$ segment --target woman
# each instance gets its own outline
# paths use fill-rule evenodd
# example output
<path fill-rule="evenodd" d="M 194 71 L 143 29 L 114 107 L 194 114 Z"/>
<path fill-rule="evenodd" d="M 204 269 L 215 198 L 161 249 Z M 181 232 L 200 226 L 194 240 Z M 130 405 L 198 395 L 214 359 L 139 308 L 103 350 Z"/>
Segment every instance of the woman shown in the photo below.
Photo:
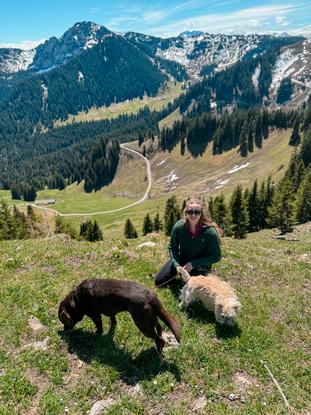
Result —
<path fill-rule="evenodd" d="M 217 262 L 221 259 L 221 251 L 220 247 L 221 239 L 221 232 L 217 225 L 205 216 L 203 209 L 203 203 L 198 199 L 191 199 L 187 201 L 182 219 L 175 224 L 172 230 L 170 241 L 168 248 L 171 259 L 165 264 L 155 278 L 155 286 L 161 286 L 167 283 L 177 276 L 176 266 L 182 266 L 192 275 L 207 275 L 211 270 L 211 265 Z"/>

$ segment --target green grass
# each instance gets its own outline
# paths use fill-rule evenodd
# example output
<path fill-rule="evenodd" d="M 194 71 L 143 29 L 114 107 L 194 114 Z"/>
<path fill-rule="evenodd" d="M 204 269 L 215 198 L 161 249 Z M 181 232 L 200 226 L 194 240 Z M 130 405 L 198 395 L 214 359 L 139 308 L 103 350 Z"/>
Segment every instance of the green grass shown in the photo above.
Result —
<path fill-rule="evenodd" d="M 200 412 L 217 415 L 228 414 L 284 414 L 288 413 L 280 395 L 261 362 L 266 363 L 280 384 L 295 414 L 307 414 L 310 409 L 311 379 L 310 366 L 311 350 L 310 327 L 311 322 L 310 289 L 311 258 L 310 253 L 311 223 L 296 228 L 293 235 L 287 235 L 293 241 L 273 239 L 274 229 L 248 235 L 246 240 L 224 239 L 222 260 L 216 267 L 224 278 L 234 284 L 243 307 L 236 329 L 225 329 L 217 325 L 212 314 L 198 305 L 192 305 L 186 313 L 178 309 L 178 291 L 167 288 L 158 289 L 157 293 L 162 302 L 178 321 L 181 329 L 181 343 L 178 349 L 167 349 L 162 360 L 157 357 L 152 341 L 142 336 L 127 313 L 118 315 L 118 324 L 114 338 L 94 335 L 93 323 L 86 317 L 71 334 L 63 334 L 57 315 L 58 304 L 65 295 L 84 278 L 94 277 L 132 279 L 152 287 L 154 275 L 167 257 L 167 239 L 162 235 L 149 235 L 138 240 L 115 239 L 96 243 L 79 242 L 60 236 L 44 240 L 0 241 L 0 413 L 6 415 L 38 413 L 52 415 L 63 414 L 67 407 L 70 414 L 87 414 L 96 400 L 114 398 L 115 404 L 107 410 L 107 414 L 190 414 L 200 398 L 206 400 L 206 407 Z M 26 322 L 32 314 L 45 325 L 45 331 L 36 334 Z M 46 337 L 50 339 L 46 351 L 23 347 Z M 157 242 L 154 248 L 137 249 L 137 244 L 147 240 Z M 228 396 L 232 393 L 238 398 L 230 402 Z M 107 331 L 108 321 L 104 317 L 104 326 Z M 134 388 L 138 383 L 139 392 Z"/>
<path fill-rule="evenodd" d="M 140 110 L 146 106 L 152 111 L 160 111 L 170 102 L 179 96 L 182 92 L 182 83 L 176 82 L 168 81 L 165 87 L 160 88 L 157 95 L 153 97 L 146 96 L 142 99 L 138 98 L 128 101 L 112 104 L 108 107 L 98 107 L 100 108 L 92 107 L 86 112 L 80 112 L 76 115 L 69 115 L 68 120 L 64 121 L 56 121 L 54 126 L 62 126 L 77 122 L 95 121 L 107 119 L 114 119 L 121 115 L 125 115 L 136 114 Z"/>
<path fill-rule="evenodd" d="M 207 199 L 222 192 L 228 200 L 235 186 L 239 183 L 245 188 L 252 186 L 253 180 L 257 177 L 259 184 L 270 174 L 276 183 L 283 175 L 289 162 L 293 147 L 288 146 L 290 131 L 273 132 L 268 139 L 264 140 L 262 149 L 256 149 L 245 158 L 241 158 L 235 149 L 217 156 L 212 155 L 211 143 L 202 157 L 194 158 L 186 151 L 184 156 L 180 156 L 180 145 L 176 146 L 171 153 L 167 152 L 159 152 L 157 140 L 153 142 L 149 140 L 145 142 L 151 164 L 152 176 L 153 181 L 150 194 L 150 198 L 143 203 L 121 211 L 107 214 L 103 214 L 89 217 L 97 220 L 103 231 L 106 238 L 122 237 L 126 219 L 130 217 L 139 234 L 141 232 L 144 218 L 148 212 L 153 218 L 157 212 L 163 217 L 165 203 L 168 197 L 175 195 L 180 202 L 191 195 L 199 195 Z M 142 198 L 147 187 L 146 166 L 143 160 L 138 156 L 128 156 L 123 155 L 113 182 L 108 186 L 99 191 L 88 194 L 83 191 L 83 183 L 73 184 L 62 191 L 46 189 L 38 193 L 37 199 L 55 199 L 57 204 L 49 206 L 61 213 L 82 213 L 86 216 L 69 217 L 65 218 L 78 230 L 80 223 L 88 218 L 87 214 L 97 212 L 108 211 L 129 205 Z M 167 177 L 173 170 L 178 177 L 176 188 L 171 190 L 167 186 Z M 10 204 L 17 202 L 10 200 L 10 191 L 0 191 L 0 196 Z M 239 165 L 249 163 L 247 167 L 232 174 L 227 174 L 235 165 Z M 136 141 L 128 144 L 135 149 L 139 149 Z M 217 189 L 218 183 L 227 181 L 222 188 Z"/>

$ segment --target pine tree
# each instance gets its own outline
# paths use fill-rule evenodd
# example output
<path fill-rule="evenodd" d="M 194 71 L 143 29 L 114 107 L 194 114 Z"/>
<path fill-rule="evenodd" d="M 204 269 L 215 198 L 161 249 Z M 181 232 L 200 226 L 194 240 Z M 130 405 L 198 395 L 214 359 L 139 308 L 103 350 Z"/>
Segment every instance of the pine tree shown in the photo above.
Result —
<path fill-rule="evenodd" d="M 294 123 L 290 139 L 289 144 L 289 145 L 294 146 L 298 145 L 300 142 L 300 135 L 299 131 L 300 125 L 298 117 L 297 117 L 294 122 Z"/>
<path fill-rule="evenodd" d="M 296 192 L 302 180 L 304 173 L 305 168 L 302 159 L 295 153 L 292 158 L 291 157 L 290 163 L 286 172 L 285 175 L 286 178 L 290 179 L 293 185 L 293 191 Z"/>
<path fill-rule="evenodd" d="M 304 177 L 298 189 L 295 203 L 294 210 L 296 220 L 300 223 L 304 223 L 311 220 L 311 167 L 309 167 L 305 173 Z"/>
<path fill-rule="evenodd" d="M 249 232 L 259 231 L 260 227 L 260 221 L 261 209 L 259 197 L 258 192 L 258 188 L 257 179 L 256 179 L 253 184 L 252 188 L 249 194 L 247 207 L 248 209 L 249 223 L 248 228 Z"/>
<path fill-rule="evenodd" d="M 103 234 L 96 220 L 95 219 L 94 223 L 90 220 L 88 220 L 80 225 L 80 235 L 82 238 L 91 242 L 96 241 L 102 240 L 103 238 Z"/>
<path fill-rule="evenodd" d="M 160 219 L 159 213 L 158 212 L 155 216 L 153 223 L 153 230 L 156 232 L 158 232 L 162 230 L 163 229 L 163 225 Z"/>
<path fill-rule="evenodd" d="M 180 210 L 175 196 L 173 196 L 167 200 L 165 209 L 164 218 L 164 227 L 165 235 L 170 236 L 172 229 L 174 225 L 180 218 Z"/>
<path fill-rule="evenodd" d="M 268 221 L 269 215 L 269 208 L 271 207 L 273 200 L 275 191 L 274 184 L 272 181 L 271 175 L 270 174 L 267 180 L 267 184 L 265 190 L 263 206 L 264 220 L 264 225 L 266 228 L 269 224 L 269 219 Z"/>
<path fill-rule="evenodd" d="M 22 194 L 21 189 L 19 185 L 15 183 L 11 187 L 11 195 L 12 199 L 17 200 L 21 200 L 22 198 Z"/>
<path fill-rule="evenodd" d="M 304 134 L 301 146 L 300 152 L 300 156 L 304 163 L 305 167 L 309 167 L 308 166 L 311 162 L 311 128 L 309 128 Z"/>
<path fill-rule="evenodd" d="M 145 235 L 152 232 L 153 230 L 153 224 L 149 214 L 147 213 L 145 217 L 144 218 L 142 231 L 143 235 Z"/>
<path fill-rule="evenodd" d="M 23 197 L 24 201 L 28 201 L 30 202 L 35 201 L 37 194 L 35 189 L 34 186 L 29 186 L 24 190 Z"/>
<path fill-rule="evenodd" d="M 124 232 L 125 238 L 131 239 L 135 238 L 139 237 L 138 236 L 133 224 L 129 218 L 128 218 L 125 223 Z"/>
<path fill-rule="evenodd" d="M 16 230 L 14 220 L 10 212 L 8 205 L 3 201 L 1 202 L 0 211 L 0 240 L 6 240 L 15 239 L 16 235 Z"/>
<path fill-rule="evenodd" d="M 272 204 L 268 211 L 269 211 L 269 221 L 271 225 L 276 227 L 284 234 L 291 231 L 293 226 L 293 213 L 294 195 L 292 181 L 288 178 L 283 178 L 279 183 L 273 198 Z"/>
<path fill-rule="evenodd" d="M 228 225 L 227 220 L 228 211 L 227 207 L 225 203 L 225 199 L 223 193 L 221 193 L 221 195 L 216 196 L 214 200 L 213 207 L 213 214 L 212 218 L 226 233 L 226 229 Z"/>
<path fill-rule="evenodd" d="M 93 224 L 92 235 L 90 241 L 99 241 L 103 240 L 103 235 L 102 231 L 99 226 L 96 220 L 95 220 Z"/>
<path fill-rule="evenodd" d="M 233 234 L 234 238 L 239 239 L 245 238 L 247 233 L 248 225 L 248 216 L 247 211 L 242 193 L 242 188 L 239 184 L 234 191 L 231 197 L 229 205 L 229 213 L 230 233 Z"/>

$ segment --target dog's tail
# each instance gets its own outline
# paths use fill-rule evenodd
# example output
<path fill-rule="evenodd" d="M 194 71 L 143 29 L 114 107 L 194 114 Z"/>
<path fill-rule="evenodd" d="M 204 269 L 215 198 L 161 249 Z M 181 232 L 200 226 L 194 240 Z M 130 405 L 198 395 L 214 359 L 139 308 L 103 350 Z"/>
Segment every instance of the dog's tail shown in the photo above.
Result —
<path fill-rule="evenodd" d="M 160 303 L 159 306 L 157 310 L 157 314 L 160 319 L 169 327 L 174 334 L 175 337 L 179 344 L 180 342 L 180 334 L 179 327 L 176 321 Z"/>
<path fill-rule="evenodd" d="M 191 277 L 189 273 L 184 268 L 180 266 L 177 266 L 176 268 L 177 272 L 181 278 L 186 284 Z"/>

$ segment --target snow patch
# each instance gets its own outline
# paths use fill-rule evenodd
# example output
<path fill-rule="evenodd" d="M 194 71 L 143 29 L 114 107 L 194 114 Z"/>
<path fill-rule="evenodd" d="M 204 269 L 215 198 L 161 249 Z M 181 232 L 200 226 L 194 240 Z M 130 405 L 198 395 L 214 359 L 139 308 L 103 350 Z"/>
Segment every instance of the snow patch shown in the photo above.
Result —
<path fill-rule="evenodd" d="M 165 163 L 166 159 L 163 160 L 156 165 L 157 167 Z"/>
<path fill-rule="evenodd" d="M 174 172 L 174 171 L 175 170 L 171 171 L 167 177 L 166 181 L 170 183 L 174 182 L 175 181 L 179 178 Z"/>
<path fill-rule="evenodd" d="M 272 85 L 279 84 L 283 78 L 285 78 L 293 69 L 290 70 L 290 68 L 299 58 L 299 56 L 295 54 L 293 50 L 287 49 L 285 52 L 281 53 L 277 60 L 274 71 L 273 72 Z"/>
<path fill-rule="evenodd" d="M 239 165 L 234 166 L 233 169 L 229 170 L 228 173 L 229 174 L 235 173 L 236 172 L 242 169 L 247 167 L 250 163 L 251 162 L 246 162 L 245 164 Z"/>
<path fill-rule="evenodd" d="M 253 75 L 252 76 L 252 80 L 254 87 L 258 90 L 259 75 L 260 75 L 261 68 L 260 63 L 256 68 Z"/>
<path fill-rule="evenodd" d="M 26 50 L 20 51 L 12 50 L 9 55 L 2 64 L 2 61 L 1 63 L 0 70 L 4 72 L 11 73 L 15 73 L 15 72 L 27 70 L 32 63 L 36 52 L 34 48 L 33 50 Z"/>
<path fill-rule="evenodd" d="M 47 105 L 46 100 L 47 102 L 48 96 L 48 89 L 44 83 L 42 81 L 41 85 L 42 91 L 43 89 L 42 104 L 42 110 L 45 110 Z"/>
<path fill-rule="evenodd" d="M 78 73 L 78 82 L 80 82 L 84 81 L 84 76 L 82 72 L 80 70 Z"/>

